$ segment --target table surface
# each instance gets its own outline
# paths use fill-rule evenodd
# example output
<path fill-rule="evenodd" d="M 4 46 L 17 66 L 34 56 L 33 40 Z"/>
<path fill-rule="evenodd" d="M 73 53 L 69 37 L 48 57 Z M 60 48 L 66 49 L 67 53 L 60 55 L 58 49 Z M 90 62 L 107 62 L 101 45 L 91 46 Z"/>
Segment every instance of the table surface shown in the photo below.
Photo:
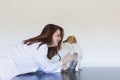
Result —
<path fill-rule="evenodd" d="M 76 72 L 72 70 L 70 70 L 65 72 L 50 74 L 52 73 L 48 74 L 38 71 L 35 73 L 31 73 L 18 76 L 11 80 L 120 80 L 120 67 L 83 67 L 82 70 L 78 71 L 80 72 Z"/>

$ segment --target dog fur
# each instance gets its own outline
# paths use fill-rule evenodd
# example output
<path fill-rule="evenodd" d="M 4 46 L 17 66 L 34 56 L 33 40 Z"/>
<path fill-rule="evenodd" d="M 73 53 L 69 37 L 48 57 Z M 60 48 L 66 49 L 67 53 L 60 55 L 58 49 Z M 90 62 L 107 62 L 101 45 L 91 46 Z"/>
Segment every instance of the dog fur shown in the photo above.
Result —
<path fill-rule="evenodd" d="M 75 68 L 75 71 L 77 71 L 81 70 L 81 61 L 83 56 L 81 48 L 79 44 L 75 43 L 71 44 L 67 43 L 63 43 L 65 44 L 62 44 L 62 48 L 58 53 L 60 56 L 62 60 L 66 55 L 70 53 L 70 54 L 77 53 L 78 55 L 77 59 L 74 61 L 77 61 L 77 64 Z M 71 63 L 66 64 L 68 65 L 62 70 L 65 70 L 69 68 L 70 70 L 70 65 L 69 64 Z M 55 59 L 55 58 L 54 57 L 54 59 Z"/>

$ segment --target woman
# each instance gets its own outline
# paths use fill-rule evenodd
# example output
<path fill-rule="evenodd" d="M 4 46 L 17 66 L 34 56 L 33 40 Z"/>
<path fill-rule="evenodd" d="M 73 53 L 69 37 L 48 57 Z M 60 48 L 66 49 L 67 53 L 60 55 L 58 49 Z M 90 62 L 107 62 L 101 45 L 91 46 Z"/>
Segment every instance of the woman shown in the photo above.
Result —
<path fill-rule="evenodd" d="M 9 50 L 3 50 L 3 55 L 0 56 L 3 58 L 0 58 L 0 76 L 1 80 L 9 80 L 15 76 L 21 74 L 32 72 L 34 72 L 38 70 L 38 69 L 46 73 L 51 73 L 60 72 L 62 68 L 62 66 L 66 65 L 67 63 L 72 61 L 72 60 L 76 59 L 77 55 L 73 54 L 74 55 L 69 54 L 64 58 L 58 62 L 53 63 L 51 60 L 53 56 L 57 55 L 57 53 L 60 49 L 61 47 L 61 43 L 63 38 L 64 32 L 63 28 L 60 27 L 60 26 L 52 24 L 47 24 L 43 29 L 40 35 L 37 36 L 23 41 L 23 42 L 15 46 L 16 47 L 9 48 Z M 4 55 L 4 54 L 8 54 L 9 55 Z"/>

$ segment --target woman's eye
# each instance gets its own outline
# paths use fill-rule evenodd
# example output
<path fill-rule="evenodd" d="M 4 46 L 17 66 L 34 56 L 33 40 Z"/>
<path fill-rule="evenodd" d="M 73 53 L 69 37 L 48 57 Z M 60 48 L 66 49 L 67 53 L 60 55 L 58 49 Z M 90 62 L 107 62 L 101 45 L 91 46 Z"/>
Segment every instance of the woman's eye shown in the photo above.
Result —
<path fill-rule="evenodd" d="M 57 35 L 57 37 L 60 37 L 60 35 Z"/>

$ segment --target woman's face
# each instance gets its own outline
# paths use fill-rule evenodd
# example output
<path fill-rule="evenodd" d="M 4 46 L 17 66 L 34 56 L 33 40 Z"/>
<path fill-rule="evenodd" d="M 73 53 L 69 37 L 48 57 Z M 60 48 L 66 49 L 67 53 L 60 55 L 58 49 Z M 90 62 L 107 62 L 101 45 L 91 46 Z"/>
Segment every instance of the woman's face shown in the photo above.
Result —
<path fill-rule="evenodd" d="M 53 46 L 58 46 L 58 44 L 61 39 L 60 33 L 61 35 L 60 30 L 56 30 L 56 31 L 53 35 L 52 37 L 53 41 L 52 47 Z"/>

